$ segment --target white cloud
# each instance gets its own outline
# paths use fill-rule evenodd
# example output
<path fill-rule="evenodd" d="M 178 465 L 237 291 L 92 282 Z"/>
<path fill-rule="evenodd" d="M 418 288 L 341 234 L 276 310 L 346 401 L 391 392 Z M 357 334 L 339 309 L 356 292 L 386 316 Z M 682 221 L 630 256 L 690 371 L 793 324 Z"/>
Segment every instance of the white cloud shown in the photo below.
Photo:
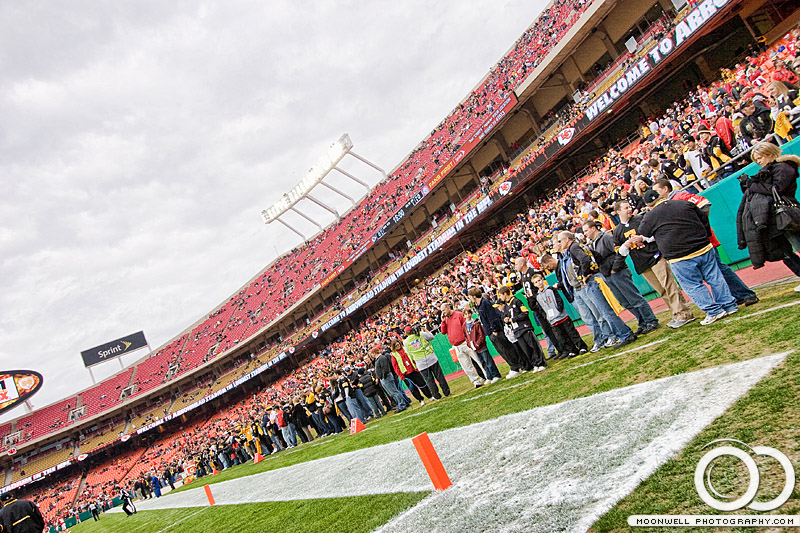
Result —
<path fill-rule="evenodd" d="M 542 9 L 544 2 L 505 1 L 415 2 L 202 2 L 62 2 L 0 3 L 0 97 L 0 174 L 4 191 L 0 201 L 0 366 L 42 370 L 46 383 L 33 404 L 41 406 L 91 385 L 78 351 L 143 328 L 154 346 L 164 343 L 230 295 L 281 252 L 299 243 L 295 235 L 275 225 L 264 227 L 258 213 L 291 187 L 342 132 L 349 132 L 359 153 L 389 169 L 395 166 L 487 72 Z M 97 369 L 99 375 L 111 374 L 119 367 L 112 363 Z M 342 180 L 337 183 L 358 197 L 362 191 Z M 361 167 L 362 174 L 373 184 L 379 177 Z M 347 206 L 343 199 L 334 199 L 337 209 Z"/>

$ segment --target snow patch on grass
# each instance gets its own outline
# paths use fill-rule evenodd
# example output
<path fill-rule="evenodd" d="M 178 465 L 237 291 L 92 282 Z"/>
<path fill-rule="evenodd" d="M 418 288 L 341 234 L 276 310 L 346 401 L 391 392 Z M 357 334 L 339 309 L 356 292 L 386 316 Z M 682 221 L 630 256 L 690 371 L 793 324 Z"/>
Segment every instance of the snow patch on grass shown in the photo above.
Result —
<path fill-rule="evenodd" d="M 454 483 L 450 489 L 435 493 L 377 530 L 383 533 L 412 531 L 456 532 L 473 531 L 585 531 L 604 513 L 686 445 L 697 434 L 785 358 L 785 353 L 654 381 L 516 414 L 506 415 L 495 420 L 431 435 L 431 439 Z"/>
<path fill-rule="evenodd" d="M 583 531 L 640 483 L 784 359 L 787 354 L 776 355 L 675 376 L 539 408 L 429 435 L 454 485 L 446 491 L 433 494 L 380 528 L 382 532 L 431 531 Z M 339 497 L 387 493 L 429 491 L 433 488 L 411 441 L 407 439 L 210 485 L 218 505 Z M 198 488 L 157 499 L 136 503 L 140 510 L 208 506 L 200 478 Z"/>

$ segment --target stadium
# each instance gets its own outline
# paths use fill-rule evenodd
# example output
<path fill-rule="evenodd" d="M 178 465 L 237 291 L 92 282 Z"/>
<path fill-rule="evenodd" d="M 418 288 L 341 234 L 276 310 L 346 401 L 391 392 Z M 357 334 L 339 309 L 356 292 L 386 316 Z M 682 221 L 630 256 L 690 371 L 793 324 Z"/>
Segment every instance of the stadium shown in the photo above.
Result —
<path fill-rule="evenodd" d="M 740 229 L 748 176 L 762 175 L 757 161 L 764 139 L 781 148 L 778 163 L 800 154 L 797 93 L 800 8 L 783 0 L 553 0 L 452 111 L 389 172 L 361 157 L 346 134 L 332 145 L 324 160 L 263 214 L 265 222 L 295 227 L 284 215 L 309 199 L 335 214 L 335 221 L 309 235 L 293 228 L 305 241 L 260 270 L 224 301 L 155 350 L 136 340 L 146 356 L 84 390 L 0 424 L 0 493 L 36 503 L 50 532 L 333 531 L 621 531 L 637 526 L 680 524 L 653 517 L 716 516 L 735 529 L 781 530 L 800 514 L 793 465 L 800 465 L 800 342 L 797 237 L 780 236 L 783 250 L 761 251 Z M 674 261 L 668 281 L 649 277 L 663 251 L 655 231 L 653 265 L 634 264 L 647 243 L 610 247 L 614 267 L 607 273 L 593 234 L 614 235 L 630 218 L 619 214 L 623 203 L 644 222 L 663 201 L 707 214 L 703 255 L 715 255 L 730 301 L 712 313 Z M 384 176 L 359 199 L 350 198 L 324 181 L 347 156 Z M 697 477 L 696 469 L 712 445 L 721 440 L 762 458 L 724 462 Z M 603 309 L 578 294 L 590 285 L 563 268 L 567 255 L 577 266 L 579 253 L 602 283 Z M 97 348 L 103 361 L 131 348 L 127 341 Z M 757 102 L 773 120 L 760 130 L 749 107 Z M 352 200 L 345 213 L 329 209 L 328 197 L 338 194 Z M 526 293 L 527 271 L 541 273 L 542 287 Z M 715 277 L 695 282 L 707 293 L 718 299 Z M 466 330 L 453 332 L 451 310 L 466 318 Z M 771 92 L 774 83 L 790 88 L 788 103 Z M 756 467 L 758 495 L 744 490 Z M 615 278 L 623 268 L 634 297 Z M 686 197 L 658 197 L 663 186 Z M 562 303 L 546 310 L 545 293 Z M 794 167 L 791 196 L 797 196 L 797 162 Z M 484 316 L 500 316 L 499 332 Z M 431 347 L 417 359 L 419 345 Z"/>

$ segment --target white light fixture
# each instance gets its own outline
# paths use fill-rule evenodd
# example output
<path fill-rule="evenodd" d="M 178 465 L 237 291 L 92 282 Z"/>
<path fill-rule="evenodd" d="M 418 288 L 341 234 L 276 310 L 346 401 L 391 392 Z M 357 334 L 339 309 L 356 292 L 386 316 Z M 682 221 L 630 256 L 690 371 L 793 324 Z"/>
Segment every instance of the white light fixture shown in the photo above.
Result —
<path fill-rule="evenodd" d="M 349 153 L 354 145 L 346 132 L 336 142 L 332 143 L 320 160 L 313 166 L 309 170 L 296 186 L 286 193 L 270 207 L 262 211 L 262 218 L 266 224 L 271 223 L 291 208 L 319 184 L 330 171 Z"/>

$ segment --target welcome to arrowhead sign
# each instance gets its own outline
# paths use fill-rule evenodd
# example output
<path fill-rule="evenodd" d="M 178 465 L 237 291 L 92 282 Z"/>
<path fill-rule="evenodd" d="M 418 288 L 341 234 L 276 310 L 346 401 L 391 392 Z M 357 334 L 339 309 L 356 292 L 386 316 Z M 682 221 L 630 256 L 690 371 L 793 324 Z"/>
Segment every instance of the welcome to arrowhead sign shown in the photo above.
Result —
<path fill-rule="evenodd" d="M 11 370 L 9 371 L 0 371 L 0 414 L 1 414 L 17 406 L 17 404 L 24 402 L 36 393 L 41 387 L 43 383 L 43 376 L 37 372 L 29 370 Z"/>

